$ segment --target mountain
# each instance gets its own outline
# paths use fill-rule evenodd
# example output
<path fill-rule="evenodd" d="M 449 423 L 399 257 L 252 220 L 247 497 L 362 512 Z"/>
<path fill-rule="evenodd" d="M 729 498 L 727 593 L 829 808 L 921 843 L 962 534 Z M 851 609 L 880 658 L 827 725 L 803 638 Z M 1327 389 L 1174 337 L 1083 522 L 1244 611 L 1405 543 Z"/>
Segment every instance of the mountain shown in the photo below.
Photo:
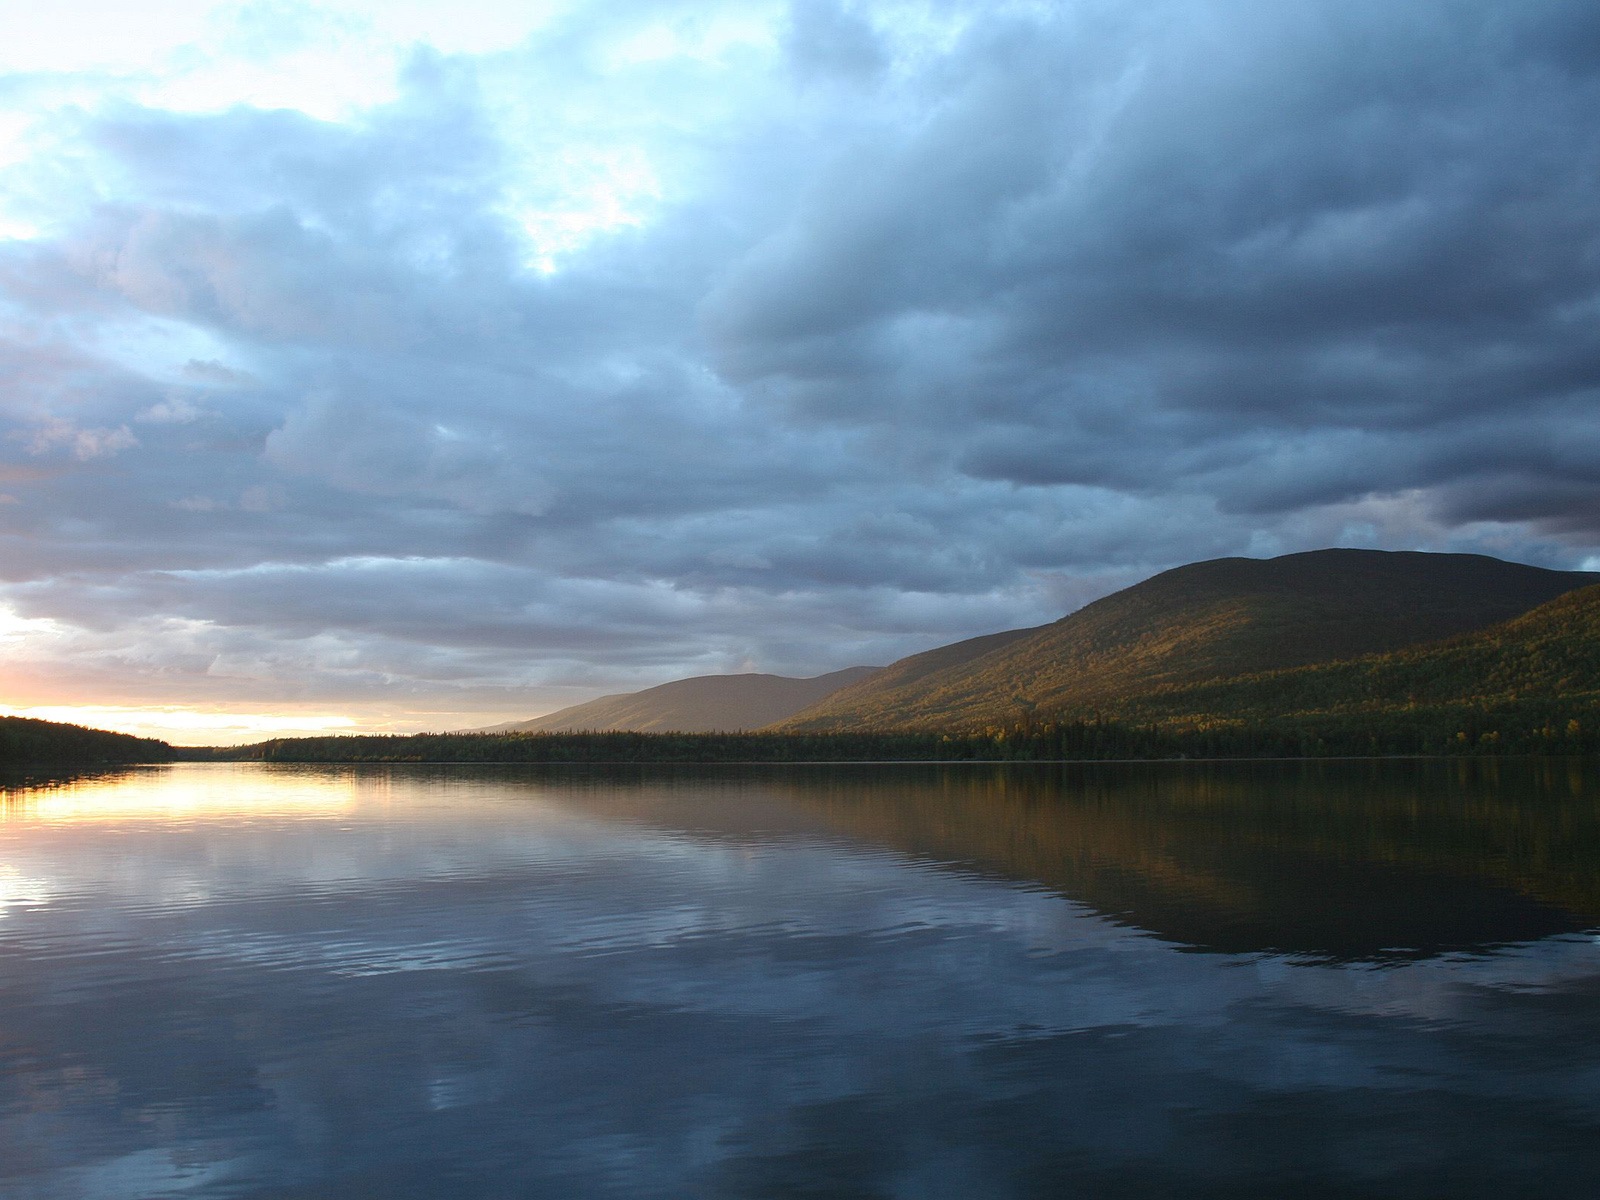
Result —
<path fill-rule="evenodd" d="M 1224 558 L 1176 568 L 1099 600 L 1052 624 L 958 644 L 902 660 L 777 724 L 784 731 L 968 729 L 1045 717 L 1122 716 L 1142 697 L 1187 686 L 1387 652 L 1489 627 L 1600 579 L 1595 573 L 1554 571 L 1473 555 L 1334 549 L 1266 559 Z"/>
<path fill-rule="evenodd" d="M 609 695 L 529 720 L 501 725 L 481 732 L 627 731 L 632 732 L 732 732 L 750 730 L 779 722 L 843 687 L 870 677 L 878 668 L 854 667 L 810 678 L 794 678 L 758 673 L 696 677 L 675 681 L 633 693 Z"/>
<path fill-rule="evenodd" d="M 968 664 L 1042 631 L 1045 627 L 1004 631 L 976 637 L 909 656 L 877 670 L 871 677 L 874 690 L 889 691 L 915 690 L 927 680 L 958 670 Z"/>
<path fill-rule="evenodd" d="M 1452 717 L 1460 713 L 1516 715 L 1515 727 L 1550 724 L 1552 736 L 1565 735 L 1565 720 L 1600 709 L 1600 585 L 1575 590 L 1513 619 L 1480 631 L 1382 654 L 1160 690 L 1131 701 L 1125 714 L 1134 719 L 1178 726 L 1222 721 L 1259 727 L 1285 723 L 1326 726 L 1353 719 L 1370 725 L 1419 722 L 1431 714 Z"/>

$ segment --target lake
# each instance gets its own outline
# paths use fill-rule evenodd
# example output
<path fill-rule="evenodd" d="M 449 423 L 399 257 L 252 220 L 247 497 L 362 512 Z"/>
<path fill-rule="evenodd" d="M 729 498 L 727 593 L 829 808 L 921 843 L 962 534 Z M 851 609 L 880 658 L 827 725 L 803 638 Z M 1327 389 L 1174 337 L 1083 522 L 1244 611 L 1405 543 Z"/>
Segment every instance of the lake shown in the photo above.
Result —
<path fill-rule="evenodd" d="M 1592 761 L 1462 761 L 1233 764 L 651 768 L 314 767 L 190 763 L 60 779 L 6 777 L 0 803 L 0 1194 L 11 1200 L 158 1197 L 720 1197 L 1567 1196 L 1594 1194 L 1600 1152 L 1600 772 Z"/>

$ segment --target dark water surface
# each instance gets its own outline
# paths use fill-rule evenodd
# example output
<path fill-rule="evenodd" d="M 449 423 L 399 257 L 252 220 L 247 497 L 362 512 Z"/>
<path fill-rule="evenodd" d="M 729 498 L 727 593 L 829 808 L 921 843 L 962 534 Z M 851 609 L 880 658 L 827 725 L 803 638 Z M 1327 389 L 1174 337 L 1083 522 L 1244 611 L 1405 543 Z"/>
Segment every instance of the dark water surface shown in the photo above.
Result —
<path fill-rule="evenodd" d="M 156 1197 L 684 1197 L 1585 1196 L 1600 1193 L 1600 783 L 1595 763 L 1506 761 L 1059 767 L 828 767 L 631 771 L 181 764 L 70 780 L 9 780 L 0 798 L 0 1196 L 18 1200 Z"/>

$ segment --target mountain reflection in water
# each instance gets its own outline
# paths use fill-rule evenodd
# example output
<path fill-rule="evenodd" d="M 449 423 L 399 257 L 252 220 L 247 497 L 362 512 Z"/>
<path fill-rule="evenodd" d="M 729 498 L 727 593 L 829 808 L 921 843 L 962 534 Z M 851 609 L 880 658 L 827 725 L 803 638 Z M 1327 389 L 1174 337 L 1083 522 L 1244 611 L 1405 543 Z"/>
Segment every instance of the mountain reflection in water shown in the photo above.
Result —
<path fill-rule="evenodd" d="M 148 1197 L 844 1197 L 1582 1195 L 1600 1168 L 1600 955 L 1589 931 L 1600 923 L 1600 791 L 1593 763 L 1469 762 L 603 769 L 194 765 L 0 782 L 0 1195 L 21 1200 Z"/>
<path fill-rule="evenodd" d="M 1437 761 L 1019 767 L 997 772 L 945 767 L 889 777 L 871 770 L 834 769 L 825 780 L 784 788 L 784 799 L 836 830 L 931 860 L 968 865 L 1012 880 L 1037 883 L 1127 924 L 1196 949 L 1235 953 L 1268 951 L 1336 961 L 1406 957 L 1495 946 L 1600 925 L 1600 790 L 1577 762 L 1499 762 Z"/>

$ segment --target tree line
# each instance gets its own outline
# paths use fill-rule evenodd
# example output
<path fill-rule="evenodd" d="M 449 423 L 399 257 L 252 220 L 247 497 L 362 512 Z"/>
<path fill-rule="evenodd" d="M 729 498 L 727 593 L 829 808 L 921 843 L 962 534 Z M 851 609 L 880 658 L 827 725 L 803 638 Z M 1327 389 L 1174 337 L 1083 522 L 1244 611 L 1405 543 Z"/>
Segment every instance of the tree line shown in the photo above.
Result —
<path fill-rule="evenodd" d="M 66 724 L 21 717 L 0 717 L 0 763 L 10 764 L 63 763 L 85 764 L 100 763 L 154 763 L 172 761 L 175 756 L 174 748 L 163 741 Z"/>
<path fill-rule="evenodd" d="M 1504 706 L 1448 705 L 1375 720 L 1352 714 L 1257 721 L 1202 720 L 1184 727 L 1097 719 L 1027 720 L 970 732 L 730 733 L 632 733 L 628 732 L 386 735 L 277 739 L 249 746 L 208 751 L 205 758 L 297 762 L 623 763 L 957 761 L 1099 761 L 1141 759 L 1429 755 L 1574 754 L 1600 751 L 1600 711 L 1552 702 Z"/>

